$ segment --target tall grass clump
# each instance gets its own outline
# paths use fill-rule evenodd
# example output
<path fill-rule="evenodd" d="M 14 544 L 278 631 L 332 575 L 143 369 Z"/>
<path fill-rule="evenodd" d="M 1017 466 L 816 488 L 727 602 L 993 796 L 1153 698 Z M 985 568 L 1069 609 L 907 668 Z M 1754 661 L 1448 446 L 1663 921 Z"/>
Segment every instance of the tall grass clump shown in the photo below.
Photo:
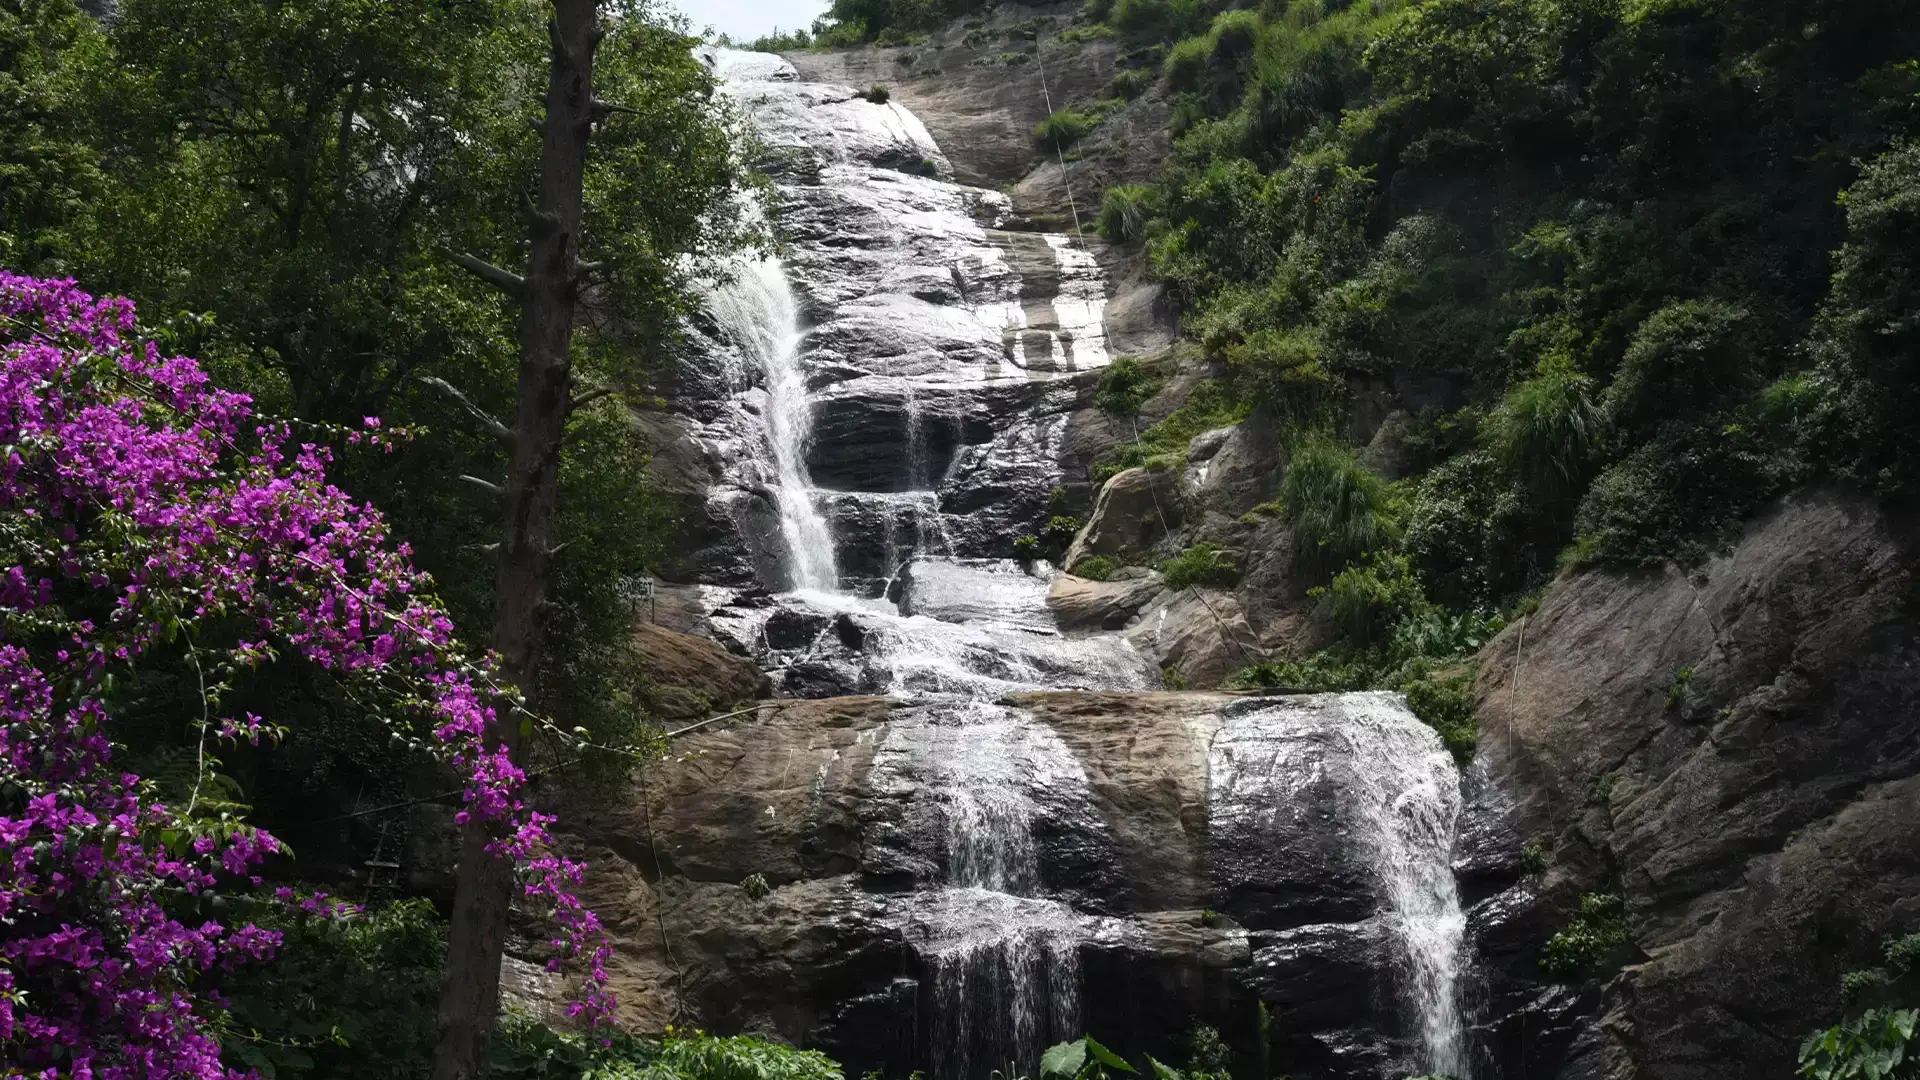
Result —
<path fill-rule="evenodd" d="M 1513 387 L 1488 419 L 1482 432 L 1503 468 L 1527 484 L 1541 510 L 1568 506 L 1584 485 L 1600 435 L 1599 415 L 1592 399 L 1592 380 L 1563 358 L 1553 357 L 1543 360 L 1532 377 Z"/>
<path fill-rule="evenodd" d="M 1352 451 L 1323 435 L 1312 435 L 1293 445 L 1279 497 L 1292 523 L 1297 559 L 1316 578 L 1326 581 L 1370 554 L 1391 546 L 1397 534 L 1387 482 L 1360 464 Z"/>
<path fill-rule="evenodd" d="M 1070 109 L 1062 109 L 1053 113 L 1034 128 L 1033 135 L 1036 143 L 1045 150 L 1063 151 L 1092 132 L 1099 122 L 1099 117 Z"/>
<path fill-rule="evenodd" d="M 1146 227 L 1152 217 L 1157 191 L 1151 185 L 1131 184 L 1108 188 L 1103 196 L 1097 222 L 1097 228 L 1101 235 L 1111 243 L 1124 244 L 1136 243 L 1144 239 Z"/>

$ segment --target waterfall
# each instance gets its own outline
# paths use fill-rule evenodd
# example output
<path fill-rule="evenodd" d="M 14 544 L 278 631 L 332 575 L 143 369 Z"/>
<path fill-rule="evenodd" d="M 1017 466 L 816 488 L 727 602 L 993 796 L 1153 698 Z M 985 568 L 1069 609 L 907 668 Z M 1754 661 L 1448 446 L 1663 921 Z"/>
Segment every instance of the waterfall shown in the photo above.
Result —
<path fill-rule="evenodd" d="M 1380 887 L 1405 970 L 1400 992 L 1417 1023 L 1426 1072 L 1466 1079 L 1469 1067 L 1460 1002 L 1466 923 L 1450 862 L 1462 803 L 1457 766 L 1436 733 L 1416 719 L 1395 695 L 1350 695 L 1349 722 L 1339 729 L 1356 766 L 1349 791 L 1370 872 Z"/>
<path fill-rule="evenodd" d="M 940 799 L 947 885 L 919 906 L 911 932 L 931 974 L 936 1080 L 973 1080 L 991 1070 L 1029 1071 L 1047 1045 L 1079 1035 L 1080 943 L 1098 923 L 1043 895 L 1041 865 L 1033 826 L 1042 815 L 1035 793 L 1085 792 L 1085 770 L 1056 734 L 1012 708 L 977 700 L 951 698 L 934 703 L 892 726 L 875 768 L 910 772 Z"/>
<path fill-rule="evenodd" d="M 878 106 L 843 87 L 807 82 L 782 59 L 717 50 L 707 56 L 762 138 L 794 241 L 785 259 L 748 262 L 709 301 L 740 373 L 711 446 L 743 446 L 746 459 L 729 471 L 731 505 L 775 503 L 783 583 L 776 596 L 743 591 L 708 614 L 709 630 L 769 670 L 779 690 L 798 696 L 882 693 L 900 699 L 879 738 L 867 784 L 912 819 L 867 836 L 916 887 L 869 901 L 919 958 L 916 1032 L 931 1039 L 920 1060 L 938 1080 L 976 1080 L 994 1069 L 1030 1076 L 1047 1044 L 1081 1035 L 1082 950 L 1126 923 L 1083 913 L 1048 889 L 1046 849 L 1068 831 L 1088 843 L 1104 842 L 1090 779 L 1058 732 L 1003 699 L 1026 690 L 1141 690 L 1159 687 L 1159 675 L 1122 635 L 1065 636 L 1047 605 L 1050 568 L 1012 559 L 1015 538 L 1041 531 L 1068 458 L 1068 418 L 1093 370 L 1108 364 L 1105 281 L 1096 258 L 1069 237 L 1016 230 L 1007 196 L 942 180 L 951 169 L 918 120 L 898 104 Z M 1369 960 L 1388 945 L 1411 1052 L 1389 1033 L 1387 1052 L 1422 1071 L 1467 1075 L 1460 992 L 1465 924 L 1449 863 L 1460 802 L 1456 769 L 1440 741 L 1394 695 L 1361 694 L 1248 701 L 1225 710 L 1209 753 L 1208 851 L 1240 856 L 1268 835 L 1336 848 L 1321 865 L 1352 864 L 1355 896 L 1377 894 L 1379 914 L 1342 930 L 1368 935 Z M 844 441 L 812 444 L 815 407 Z M 797 286 L 813 318 L 803 367 Z M 1254 856 L 1235 871 L 1248 878 L 1272 869 Z M 773 533 L 760 514 L 750 543 Z M 835 528 L 847 542 L 836 566 Z"/>
<path fill-rule="evenodd" d="M 1462 803 L 1458 770 L 1438 735 L 1410 712 L 1399 694 L 1347 693 L 1250 702 L 1230 709 L 1210 755 L 1210 814 L 1216 840 L 1233 845 L 1322 845 L 1331 857 L 1362 872 L 1381 902 L 1380 918 L 1392 946 L 1398 997 L 1416 1046 L 1415 1072 L 1468 1078 L 1469 1064 L 1461 1005 L 1466 923 L 1452 870 L 1452 855 Z"/>
<path fill-rule="evenodd" d="M 777 505 L 791 589 L 831 594 L 838 586 L 832 530 L 816 504 L 806 467 L 806 451 L 812 435 L 812 402 L 798 351 L 801 343 L 798 306 L 783 267 L 777 259 L 759 258 L 743 262 L 732 279 L 708 296 L 708 310 L 763 374 L 767 396 L 763 466 L 771 464 L 772 490 Z"/>

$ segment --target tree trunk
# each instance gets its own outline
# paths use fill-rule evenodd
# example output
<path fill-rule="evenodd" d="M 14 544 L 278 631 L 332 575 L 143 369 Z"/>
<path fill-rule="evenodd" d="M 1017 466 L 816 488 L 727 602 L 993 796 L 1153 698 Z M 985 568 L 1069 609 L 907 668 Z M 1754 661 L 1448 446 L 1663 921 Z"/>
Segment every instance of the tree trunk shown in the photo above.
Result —
<path fill-rule="evenodd" d="M 493 645 L 514 684 L 532 699 L 543 659 L 542 616 L 550 585 L 558 472 L 565 424 L 570 410 L 570 347 L 578 296 L 579 235 L 584 197 L 584 171 L 595 106 L 590 84 L 594 55 L 601 36 L 596 0 L 553 0 L 552 43 L 537 205 L 529 264 L 524 278 L 516 423 L 506 490 Z M 512 867 L 484 850 L 500 831 L 475 819 L 464 828 L 456 886 L 448 969 L 440 1004 L 433 1080 L 478 1080 L 488 1072 L 488 1042 L 498 1007 L 501 966 L 514 883 Z M 521 717 L 502 710 L 488 738 L 517 754 L 522 738 Z"/>

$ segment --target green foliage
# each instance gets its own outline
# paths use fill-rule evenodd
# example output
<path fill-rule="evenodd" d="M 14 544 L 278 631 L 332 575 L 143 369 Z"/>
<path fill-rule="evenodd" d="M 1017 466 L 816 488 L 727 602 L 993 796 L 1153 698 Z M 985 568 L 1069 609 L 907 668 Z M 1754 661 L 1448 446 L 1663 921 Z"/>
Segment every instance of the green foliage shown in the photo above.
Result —
<path fill-rule="evenodd" d="M 1113 361 L 1101 372 L 1093 402 L 1096 407 L 1114 416 L 1126 418 L 1137 416 L 1144 404 L 1158 392 L 1164 381 L 1134 357 L 1121 357 Z"/>
<path fill-rule="evenodd" d="M 283 932 L 286 941 L 271 964 L 239 967 L 225 977 L 222 990 L 233 1002 L 230 1024 L 222 1039 L 225 1058 L 234 1067 L 258 1070 L 271 1080 L 350 1076 L 379 1080 L 411 1080 L 430 1071 L 435 1033 L 435 1013 L 446 953 L 446 928 L 429 903 L 415 899 L 372 910 L 367 916 L 344 921 L 268 910 L 260 925 Z"/>
<path fill-rule="evenodd" d="M 1564 981 L 1577 977 L 1590 970 L 1615 949 L 1627 941 L 1627 930 L 1623 905 L 1620 896 L 1612 894 L 1590 893 L 1579 898 L 1577 910 L 1565 929 L 1553 936 L 1543 948 L 1540 959 L 1541 970 L 1551 977 Z"/>
<path fill-rule="evenodd" d="M 1128 69 L 1117 72 L 1107 87 L 1107 93 L 1110 97 L 1126 101 L 1131 101 L 1141 96 L 1153 85 L 1154 79 L 1152 72 L 1144 69 Z"/>
<path fill-rule="evenodd" d="M 1353 452 L 1322 436 L 1310 436 L 1291 448 L 1280 490 L 1280 500 L 1293 524 L 1296 560 L 1313 575 L 1325 581 L 1371 554 L 1391 546 L 1398 532 L 1387 484 L 1359 463 Z"/>
<path fill-rule="evenodd" d="M 1813 336 L 1820 404 L 1812 435 L 1820 450 L 1837 457 L 1847 473 L 1897 486 L 1911 485 L 1920 466 L 1920 366 L 1920 218 L 1920 142 L 1903 142 L 1869 163 L 1858 181 L 1840 196 L 1846 215 L 1846 242 L 1839 252 L 1831 291 L 1823 306 Z"/>
<path fill-rule="evenodd" d="M 1810 1035 L 1800 1047 L 1798 1075 L 1817 1080 L 1891 1080 L 1912 1076 L 1914 1072 L 1909 1054 L 1920 1019 L 1920 1009 L 1873 1009 L 1840 1025 Z"/>
<path fill-rule="evenodd" d="M 1039 537 L 1031 535 L 1023 535 L 1015 539 L 1013 546 L 1016 557 L 1025 560 L 1031 560 L 1041 558 L 1044 552 L 1044 547 Z"/>
<path fill-rule="evenodd" d="M 527 228 L 516 207 L 536 168 L 539 140 L 525 117 L 543 93 L 547 39 L 543 8 L 517 0 L 369 2 L 365 0 L 126 0 L 104 30 L 67 4 L 40 0 L 0 12 L 0 97 L 21 97 L 23 115 L 58 120 L 66 148 L 27 143 L 53 127 L 0 124 L 0 240 L 13 264 L 84 277 L 156 311 L 181 312 L 163 332 L 202 356 L 218 382 L 251 393 L 266 412 L 354 428 L 369 414 L 425 433 L 394 457 L 343 456 L 342 485 L 380 506 L 435 579 L 463 637 L 482 638 L 491 624 L 498 514 L 494 499 L 450 477 L 504 475 L 506 448 L 423 376 L 445 381 L 493 416 L 510 413 L 517 377 L 515 310 L 447 256 L 462 251 L 516 269 Z M 647 487 L 648 451 L 628 411 L 666 371 L 699 278 L 749 239 L 737 135 L 688 39 L 639 10 L 612 23 L 595 68 L 596 94 L 617 107 L 597 128 L 587 174 L 582 246 L 601 264 L 583 317 L 595 329 L 578 337 L 580 379 L 622 391 L 574 415 L 562 473 L 548 665 L 539 692 L 542 709 L 615 740 L 644 720 L 631 705 L 630 581 L 662 560 L 669 512 Z M 344 736 L 350 711 L 297 705 L 292 684 L 275 708 L 313 720 L 293 725 L 304 751 L 378 765 L 386 753 Z M 5 162 L 16 144 L 64 176 L 77 198 L 54 197 Z"/>
<path fill-rule="evenodd" d="M 669 1030 L 665 1038 L 653 1041 L 620 1034 L 610 1036 L 560 1033 L 520 1016 L 503 1017 L 493 1061 L 493 1075 L 501 1080 L 844 1080 L 839 1066 L 818 1051 L 802 1051 L 751 1036 L 720 1037 Z"/>
<path fill-rule="evenodd" d="M 1920 934 L 1911 934 L 1903 937 L 1891 939 L 1886 942 L 1883 952 L 1885 963 L 1894 974 L 1901 976 L 1920 972 Z"/>
<path fill-rule="evenodd" d="M 1451 432 L 1422 432 L 1407 493 L 1406 548 L 1433 601 L 1457 610 L 1503 604 L 1548 580 L 1564 547 L 1566 565 L 1694 560 L 1722 544 L 1757 507 L 1793 485 L 1834 473 L 1893 491 L 1910 482 L 1920 438 L 1920 338 L 1920 63 L 1920 30 L 1892 0 L 1865 0 L 1809 23 L 1785 5 L 1654 5 L 1615 0 L 1430 0 L 1420 3 L 1250 5 L 1224 14 L 1197 3 L 1148 0 L 1113 7 L 1113 25 L 1135 40 L 1162 40 L 1177 136 L 1144 229 L 1150 270 L 1164 280 L 1208 354 L 1281 421 L 1299 428 L 1344 423 L 1351 388 L 1381 380 L 1445 379 L 1474 402 Z"/>
<path fill-rule="evenodd" d="M 772 33 L 743 44 L 742 48 L 748 51 L 775 53 L 805 51 L 814 47 L 814 37 L 805 29 L 797 29 L 791 32 L 784 32 L 777 28 Z"/>
<path fill-rule="evenodd" d="M 1239 579 L 1239 570 L 1230 554 L 1213 542 L 1202 541 L 1163 562 L 1160 568 L 1165 586 L 1176 591 L 1198 586 L 1221 588 L 1232 587 Z"/>
<path fill-rule="evenodd" d="M 1065 515 L 1055 515 L 1050 518 L 1041 538 L 1046 549 L 1055 556 L 1064 554 L 1071 545 L 1085 522 L 1082 518 Z"/>
<path fill-rule="evenodd" d="M 99 25 L 69 0 L 25 0 L 0 6 L 0 114 L 8 118 L 0 128 L 0 265 L 32 269 L 62 247 L 64 230 L 100 192 L 99 152 L 82 135 L 88 104 L 73 63 L 101 50 Z"/>
<path fill-rule="evenodd" d="M 1107 1080 L 1119 1074 L 1135 1075 L 1138 1071 L 1120 1057 L 1089 1036 L 1084 1035 L 1081 1039 L 1053 1046 L 1043 1054 L 1039 1071 L 1040 1080 Z"/>
<path fill-rule="evenodd" d="M 876 105 L 886 105 L 890 100 L 890 91 L 885 85 L 876 83 L 867 90 L 856 95 Z"/>
<path fill-rule="evenodd" d="M 1545 872 L 1552 860 L 1551 848 L 1537 841 L 1530 841 L 1523 845 L 1521 856 L 1521 866 L 1528 875 L 1537 876 Z"/>
<path fill-rule="evenodd" d="M 1840 983 L 1840 998 L 1843 1003 L 1851 1003 L 1868 994 L 1889 985 L 1891 981 L 1888 972 L 1876 968 L 1851 970 L 1843 974 Z"/>
<path fill-rule="evenodd" d="M 834 47 L 872 42 L 883 44 L 902 44 L 916 39 L 914 32 L 931 29 L 985 7 L 987 0 L 834 0 L 826 15 L 814 23 L 815 47 Z"/>
<path fill-rule="evenodd" d="M 1205 432 L 1239 423 L 1249 414 L 1250 405 L 1224 381 L 1210 380 L 1196 385 L 1184 403 L 1164 419 L 1142 432 L 1138 442 L 1121 446 L 1094 466 L 1095 479 L 1102 481 L 1125 469 L 1145 467 L 1161 472 L 1183 463 L 1193 438 Z"/>
<path fill-rule="evenodd" d="M 1068 108 L 1055 111 L 1034 128 L 1033 136 L 1037 144 L 1044 149 L 1057 152 L 1065 150 L 1092 132 L 1100 122 L 1100 117 Z"/>
<path fill-rule="evenodd" d="M 1061 32 L 1058 39 L 1061 43 L 1076 44 L 1113 37 L 1115 32 L 1112 27 L 1100 22 L 1091 24 L 1071 27 Z"/>
<path fill-rule="evenodd" d="M 1680 711 L 1689 703 L 1691 696 L 1691 685 L 1697 670 L 1695 665 L 1684 665 L 1674 669 L 1665 698 L 1665 707 L 1667 711 Z"/>
<path fill-rule="evenodd" d="M 1534 376 L 1514 386 L 1487 420 L 1482 433 L 1497 461 L 1529 488 L 1537 504 L 1548 508 L 1566 506 L 1583 487 L 1599 437 L 1599 421 L 1591 397 L 1591 380 L 1575 370 L 1565 358 L 1549 358 L 1541 362 Z"/>
<path fill-rule="evenodd" d="M 1716 300 L 1675 302 L 1656 311 L 1636 330 L 1621 365 L 1602 400 L 1600 410 L 1607 423 L 1619 431 L 1650 435 L 1658 426 L 1714 404 L 1741 387 L 1741 380 L 1751 375 L 1753 318 L 1741 306 Z"/>
<path fill-rule="evenodd" d="M 743 878 L 741 884 L 742 889 L 750 899 L 757 900 L 763 899 L 771 893 L 771 886 L 764 874 L 756 872 Z"/>
<path fill-rule="evenodd" d="M 1114 556 L 1096 555 L 1083 558 L 1071 568 L 1070 573 L 1087 580 L 1103 582 L 1111 579 L 1125 564 Z"/>
<path fill-rule="evenodd" d="M 1137 243 L 1144 239 L 1146 226 L 1152 215 L 1152 201 L 1156 195 L 1155 189 L 1145 185 L 1121 185 L 1106 189 L 1103 195 L 1096 226 L 1102 237 L 1113 243 Z"/>
<path fill-rule="evenodd" d="M 1455 757 L 1463 761 L 1471 759 L 1477 739 L 1477 726 L 1471 677 L 1463 675 L 1418 679 L 1405 687 L 1408 707 L 1420 720 L 1436 730 Z"/>
<path fill-rule="evenodd" d="M 1114 27 L 1131 39 L 1163 41 L 1188 37 L 1203 28 L 1211 15 L 1225 5 L 1215 0 L 1115 0 L 1109 20 Z"/>
<path fill-rule="evenodd" d="M 1383 642 L 1404 619 L 1426 608 L 1426 601 L 1420 583 L 1412 573 L 1410 561 L 1403 555 L 1375 552 L 1347 566 L 1335 575 L 1331 583 L 1315 591 L 1328 597 L 1336 625 L 1347 640 L 1363 648 Z"/>

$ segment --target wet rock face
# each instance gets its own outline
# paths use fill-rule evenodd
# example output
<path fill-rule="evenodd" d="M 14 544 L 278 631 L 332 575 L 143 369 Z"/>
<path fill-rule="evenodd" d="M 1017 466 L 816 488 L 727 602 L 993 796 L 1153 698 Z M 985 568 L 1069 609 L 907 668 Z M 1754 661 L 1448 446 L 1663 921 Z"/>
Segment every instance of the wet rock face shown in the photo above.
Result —
<path fill-rule="evenodd" d="M 1369 842 L 1349 778 L 1371 762 L 1339 729 L 1401 716 L 1417 746 L 1436 741 L 1388 698 L 1351 705 L 1332 697 L 1271 701 L 1198 693 L 1048 692 L 1013 695 L 1002 702 L 860 698 L 768 703 L 755 715 L 683 738 L 622 804 L 579 816 L 570 843 L 593 860 L 586 896 L 618 936 L 615 984 L 636 1026 L 694 1022 L 718 1031 L 758 1030 L 831 1052 L 853 1070 L 952 1072 L 952 1055 L 974 1060 L 1009 1039 L 1050 1040 L 1093 1029 L 1125 1049 L 1178 1060 L 1182 1035 L 1196 1021 L 1219 1027 L 1235 1047 L 1258 1045 L 1260 1001 L 1285 1024 L 1270 1035 L 1273 1072 L 1370 1080 L 1415 1068 L 1419 1033 L 1401 1003 L 1402 944 L 1380 883 L 1355 855 Z M 1025 1032 L 958 1042 L 946 996 L 957 978 L 997 979 L 1012 966 L 1032 975 L 1029 1004 L 996 999 L 979 1030 L 1030 1016 Z M 926 579 L 912 586 L 927 604 L 940 603 L 940 587 Z"/>
<path fill-rule="evenodd" d="M 912 550 L 962 557 L 1009 557 L 1015 537 L 1041 533 L 1069 465 L 1068 418 L 1084 408 L 1109 357 L 1104 318 L 1108 289 L 1095 251 L 1068 235 L 1010 230 L 1014 214 L 1005 194 L 952 182 L 953 167 L 914 113 L 896 104 L 877 105 L 834 83 L 806 81 L 780 57 L 716 50 L 704 53 L 762 142 L 764 168 L 777 186 L 776 226 L 786 243 L 780 275 L 791 289 L 797 359 L 804 380 L 811 431 L 801 461 L 816 504 L 834 527 L 836 552 L 856 591 L 870 591 Z M 691 532 L 679 575 L 715 585 L 781 581 L 777 513 L 768 492 L 780 486 L 769 447 L 778 407 L 755 340 L 732 317 L 695 318 L 675 390 L 673 419 L 658 422 L 656 477 L 685 503 Z"/>
<path fill-rule="evenodd" d="M 1545 995 L 1532 1004 L 1574 1048 L 1570 1075 L 1724 1078 L 1787 1075 L 1804 1032 L 1831 1020 L 1838 976 L 1871 963 L 1883 938 L 1920 925 L 1920 678 L 1920 645 L 1914 629 L 1912 527 L 1859 498 L 1828 492 L 1796 495 L 1753 524 L 1734 550 L 1696 572 L 1586 573 L 1556 587 L 1531 618 L 1494 641 L 1483 656 L 1479 688 L 1482 754 L 1500 786 L 1514 793 L 1517 833 L 1552 856 L 1541 886 L 1551 903 L 1544 918 L 1513 910 L 1488 921 L 1499 948 L 1520 949 L 1503 924 L 1533 919 L 1552 928 L 1581 891 L 1619 891 L 1638 960 L 1601 993 L 1589 986 L 1578 1008 Z"/>

